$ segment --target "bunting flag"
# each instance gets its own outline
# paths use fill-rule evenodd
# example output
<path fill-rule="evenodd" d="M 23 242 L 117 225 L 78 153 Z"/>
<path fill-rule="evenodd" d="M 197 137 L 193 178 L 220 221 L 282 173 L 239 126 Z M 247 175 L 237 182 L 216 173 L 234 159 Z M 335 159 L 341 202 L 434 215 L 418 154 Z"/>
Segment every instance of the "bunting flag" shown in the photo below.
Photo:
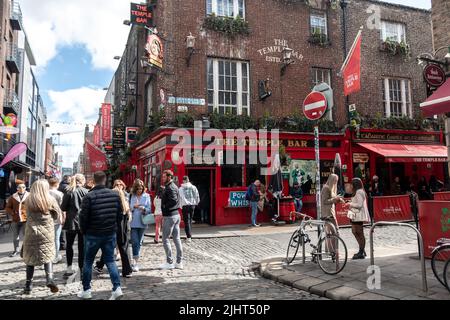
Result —
<path fill-rule="evenodd" d="M 344 95 L 348 96 L 353 93 L 360 91 L 361 87 L 361 52 L 362 34 L 362 30 L 360 30 L 346 59 L 340 73 L 343 77 L 344 83 Z"/>
<path fill-rule="evenodd" d="M 107 161 L 106 156 L 103 152 L 90 142 L 87 140 L 85 140 L 88 158 L 89 158 L 89 162 L 88 162 L 91 168 L 91 172 L 101 171 L 105 171 L 108 169 L 108 165 Z"/>

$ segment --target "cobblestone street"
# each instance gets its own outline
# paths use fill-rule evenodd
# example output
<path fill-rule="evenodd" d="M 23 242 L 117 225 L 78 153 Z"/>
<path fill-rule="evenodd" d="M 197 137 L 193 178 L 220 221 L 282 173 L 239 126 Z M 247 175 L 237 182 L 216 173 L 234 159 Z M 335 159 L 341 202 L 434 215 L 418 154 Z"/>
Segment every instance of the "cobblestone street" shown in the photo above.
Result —
<path fill-rule="evenodd" d="M 162 245 L 153 244 L 153 238 L 146 237 L 142 256 L 141 271 L 129 279 L 121 278 L 126 299 L 138 300 L 181 299 L 254 299 L 320 299 L 319 297 L 260 277 L 251 267 L 256 263 L 266 258 L 283 256 L 291 233 L 287 233 L 241 237 L 196 239 L 190 244 L 184 244 L 185 258 L 185 270 L 163 271 L 156 269 L 164 260 L 164 253 Z M 3 256 L 0 260 L 0 299 L 77 299 L 76 294 L 80 287 L 79 279 L 73 278 L 66 282 L 62 278 L 65 268 L 64 262 L 55 266 L 55 275 L 61 291 L 53 296 L 45 286 L 45 278 L 43 270 L 36 270 L 33 294 L 29 296 L 21 295 L 25 279 L 25 266 L 20 258 L 10 258 Z M 415 252 L 416 240 L 412 232 L 395 227 L 380 229 L 377 233 L 375 245 L 379 254 L 387 254 L 392 251 Z M 108 299 L 110 294 L 111 284 L 105 268 L 105 273 L 94 277 L 93 285 L 94 299 Z M 349 255 L 354 249 L 356 243 L 352 237 L 350 229 L 341 229 L 341 234 L 349 248 Z"/>

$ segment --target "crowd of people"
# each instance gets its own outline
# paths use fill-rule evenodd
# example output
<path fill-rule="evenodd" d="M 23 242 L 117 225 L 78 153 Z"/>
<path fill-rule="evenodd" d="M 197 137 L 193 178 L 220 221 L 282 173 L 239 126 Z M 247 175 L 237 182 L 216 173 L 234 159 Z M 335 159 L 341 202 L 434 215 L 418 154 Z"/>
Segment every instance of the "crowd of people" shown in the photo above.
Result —
<path fill-rule="evenodd" d="M 35 181 L 28 192 L 24 182 L 18 181 L 17 190 L 7 201 L 6 212 L 11 216 L 13 223 L 13 251 L 9 257 L 20 256 L 26 265 L 26 278 L 24 294 L 31 294 L 33 287 L 33 279 L 35 267 L 44 266 L 46 277 L 46 286 L 54 293 L 60 291 L 53 276 L 53 265 L 64 261 L 60 251 L 65 250 L 66 271 L 63 276 L 66 280 L 77 272 L 81 277 L 82 289 L 77 296 L 82 299 L 92 299 L 91 283 L 93 270 L 101 274 L 106 264 L 112 284 L 111 300 L 120 299 L 123 295 L 119 270 L 116 261 L 115 250 L 120 257 L 122 277 L 130 278 L 134 272 L 139 272 L 139 263 L 145 230 L 152 219 L 148 219 L 154 206 L 155 236 L 154 242 L 158 245 L 161 234 L 166 258 L 160 269 L 183 269 L 183 248 L 180 235 L 181 218 L 178 212 L 181 208 L 188 242 L 192 242 L 192 220 L 195 208 L 200 202 L 199 192 L 186 175 L 179 189 L 174 182 L 174 173 L 167 169 L 162 176 L 162 184 L 153 200 L 147 192 L 143 181 L 136 179 L 131 187 L 131 194 L 126 193 L 127 187 L 122 180 L 115 180 L 112 189 L 107 188 L 107 178 L 104 172 L 95 172 L 93 180 L 87 182 L 83 174 L 76 174 L 71 177 L 66 176 L 60 183 L 56 178 Z M 75 240 L 78 246 L 78 269 L 73 267 Z M 171 237 L 176 247 L 176 258 L 174 258 L 170 241 Z M 22 246 L 20 248 L 20 235 L 24 233 Z M 95 260 L 101 249 L 101 258 Z M 132 248 L 130 256 L 128 250 L 130 243 Z"/>

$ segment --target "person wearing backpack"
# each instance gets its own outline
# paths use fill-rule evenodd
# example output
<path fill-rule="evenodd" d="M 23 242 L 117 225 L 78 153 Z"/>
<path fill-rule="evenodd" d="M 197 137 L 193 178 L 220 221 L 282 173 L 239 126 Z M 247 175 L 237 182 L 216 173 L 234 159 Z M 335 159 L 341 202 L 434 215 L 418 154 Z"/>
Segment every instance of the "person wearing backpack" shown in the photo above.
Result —
<path fill-rule="evenodd" d="M 260 227 L 260 226 L 257 222 L 258 207 L 258 203 L 260 199 L 260 195 L 258 191 L 259 186 L 260 188 L 261 182 L 257 180 L 249 186 L 246 193 L 246 200 L 250 201 L 251 215 L 251 227 Z"/>

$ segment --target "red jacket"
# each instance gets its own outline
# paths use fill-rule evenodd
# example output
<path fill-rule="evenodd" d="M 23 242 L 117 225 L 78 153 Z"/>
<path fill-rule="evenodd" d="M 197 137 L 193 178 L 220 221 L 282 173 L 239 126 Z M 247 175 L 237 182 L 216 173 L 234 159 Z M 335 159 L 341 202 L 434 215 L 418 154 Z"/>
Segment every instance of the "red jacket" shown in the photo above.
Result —
<path fill-rule="evenodd" d="M 18 193 L 13 194 L 8 200 L 5 209 L 6 213 L 12 217 L 13 222 L 17 223 L 18 222 L 26 222 L 27 220 L 27 214 L 26 210 L 25 201 L 29 195 L 29 193 L 25 192 L 21 200 Z"/>

